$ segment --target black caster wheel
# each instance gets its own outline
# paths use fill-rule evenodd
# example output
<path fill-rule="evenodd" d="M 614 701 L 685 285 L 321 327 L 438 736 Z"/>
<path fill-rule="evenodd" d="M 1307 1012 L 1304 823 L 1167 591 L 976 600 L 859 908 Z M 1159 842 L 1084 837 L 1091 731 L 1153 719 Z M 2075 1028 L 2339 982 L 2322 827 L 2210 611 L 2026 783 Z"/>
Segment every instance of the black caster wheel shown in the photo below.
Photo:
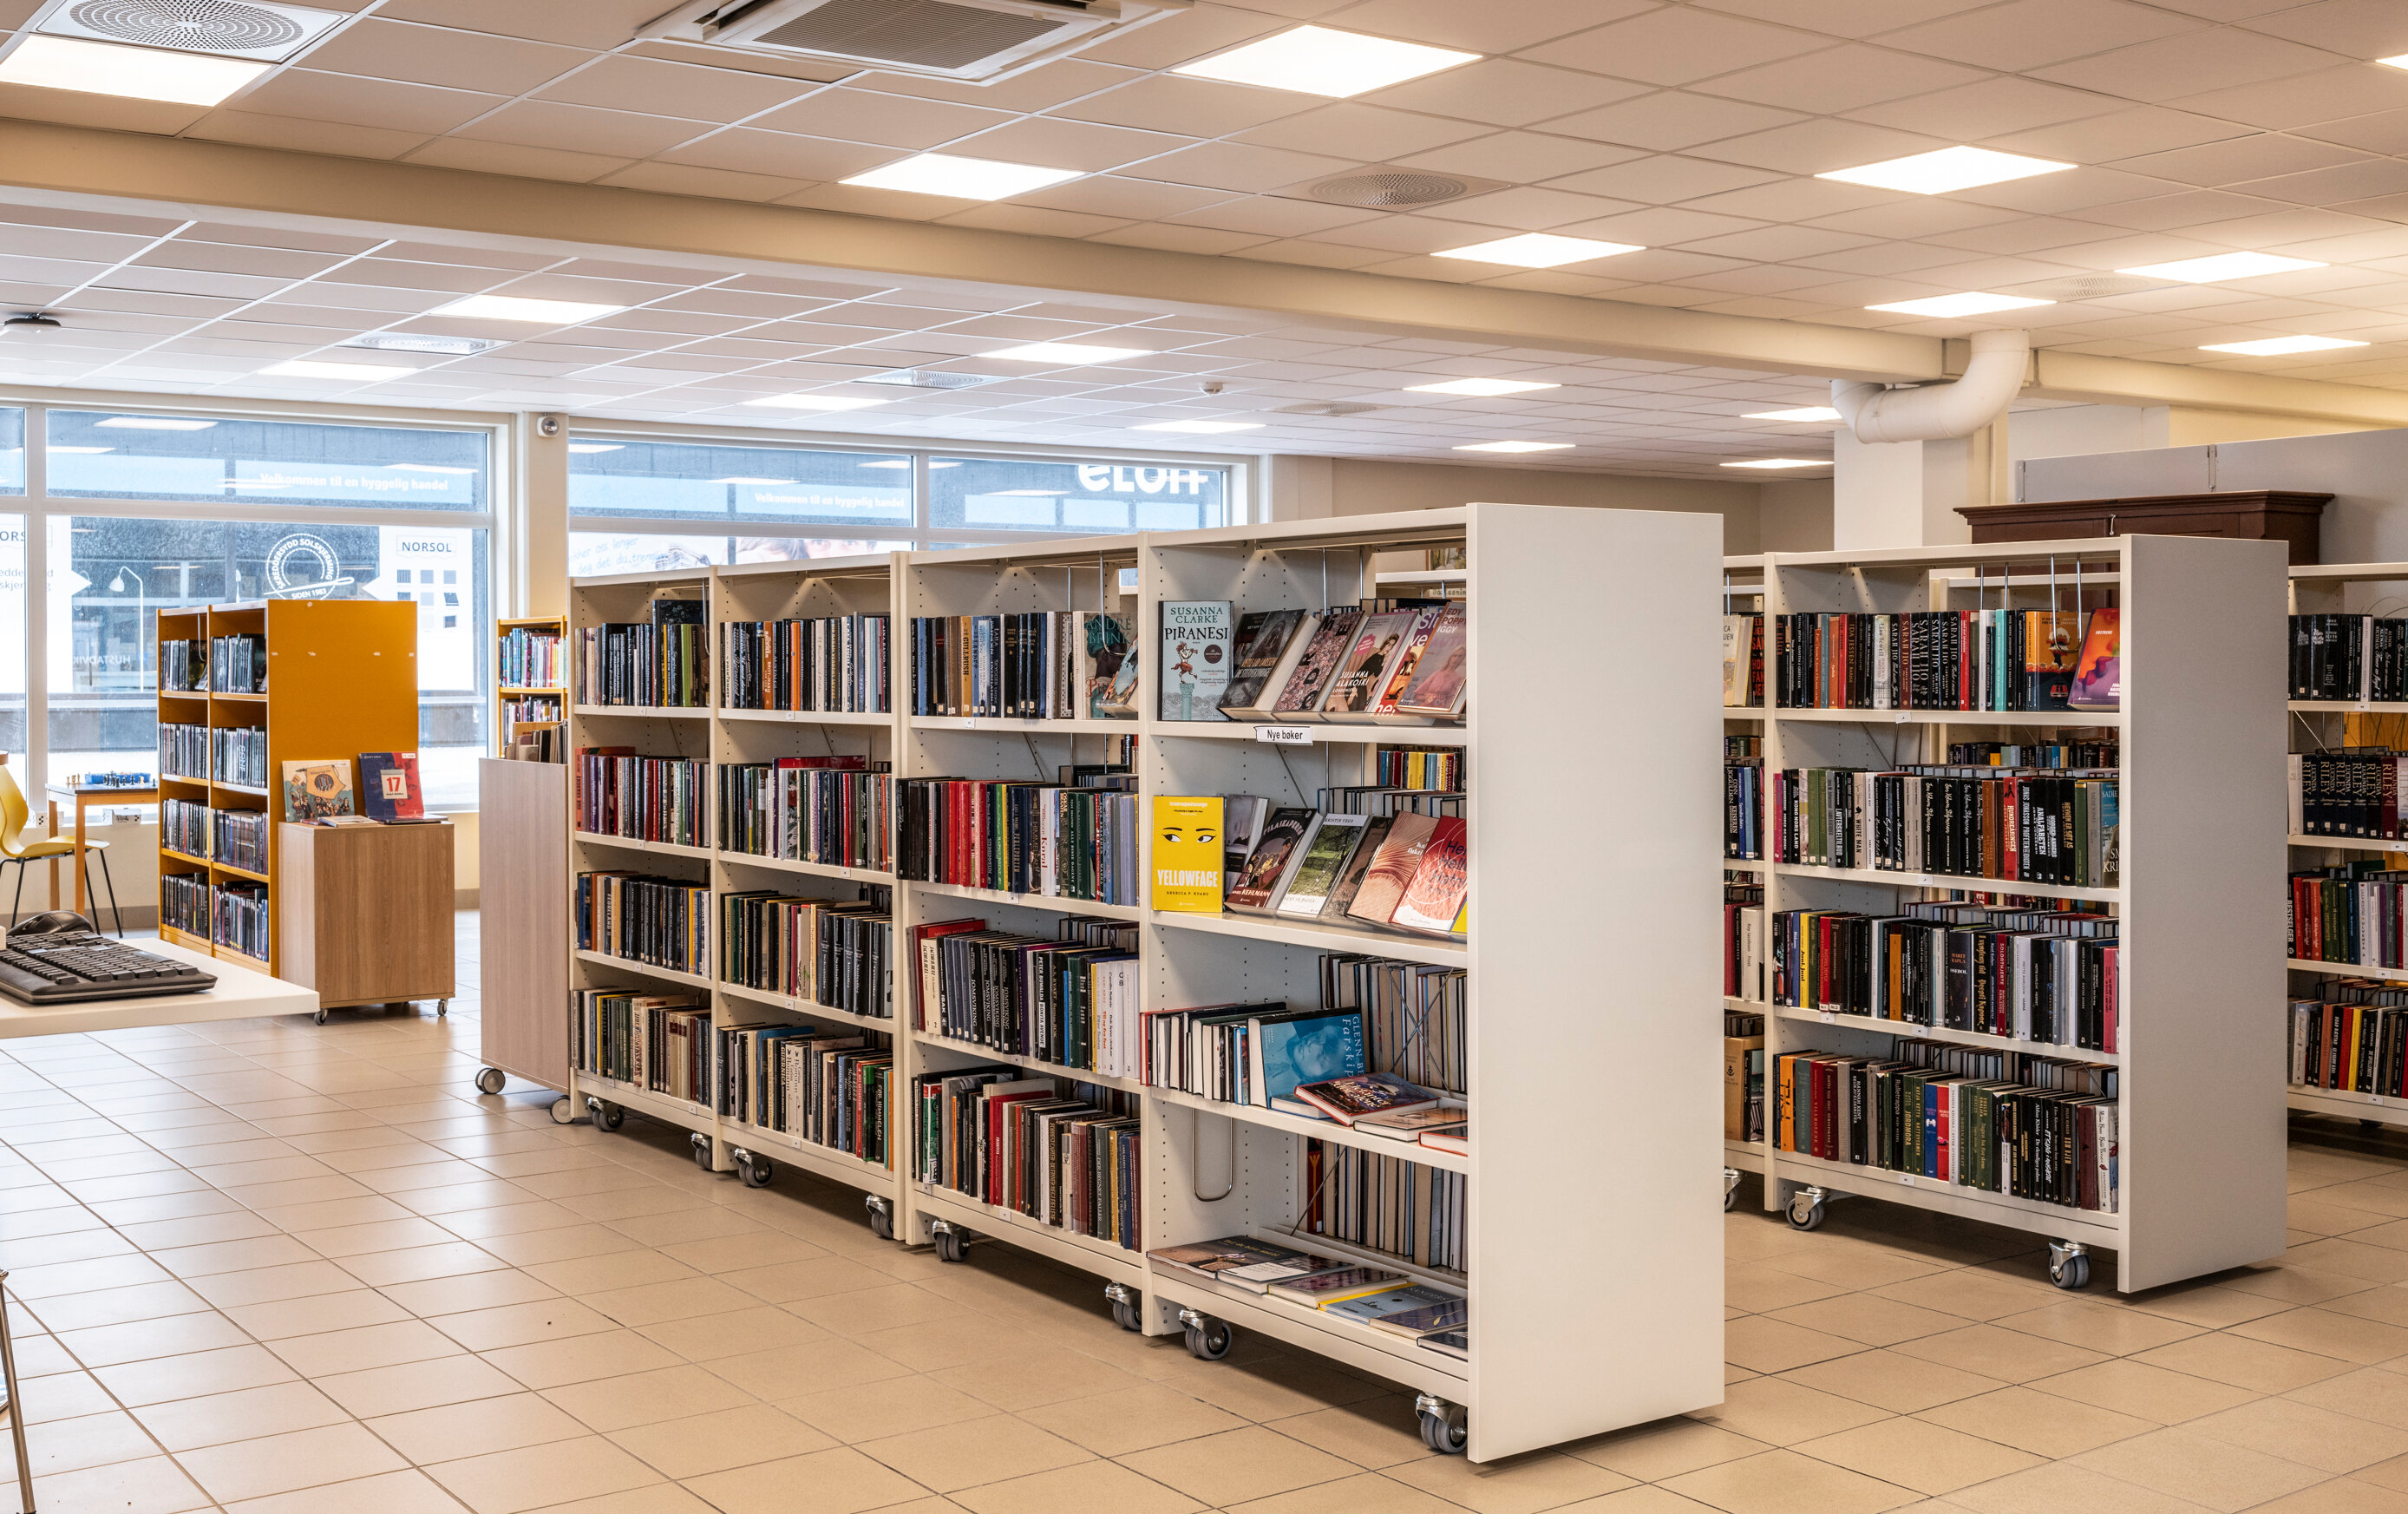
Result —
<path fill-rule="evenodd" d="M 474 1085 L 480 1093 L 487 1095 L 496 1095 L 502 1092 L 506 1083 L 506 1074 L 499 1068 L 488 1067 L 480 1070 L 475 1076 Z M 322 1012 L 320 1018 L 322 1024 Z"/>
<path fill-rule="evenodd" d="M 314 1013 L 314 1023 L 319 1026 L 327 1024 L 329 1012 L 322 1008 Z"/>
<path fill-rule="evenodd" d="M 1111 1284 L 1106 1290 L 1114 1321 L 1122 1330 L 1133 1333 L 1142 1333 L 1143 1325 L 1140 1299 L 1133 1291 L 1122 1284 Z"/>
<path fill-rule="evenodd" d="M 1827 1218 L 1826 1207 L 1820 1200 L 1802 1192 L 1792 1200 L 1787 1211 L 1787 1218 L 1792 1227 L 1802 1232 L 1810 1232 L 1819 1229 Z"/>
<path fill-rule="evenodd" d="M 438 1000 L 437 1003 L 437 1012 L 438 1018 L 448 1018 L 449 1000 Z"/>
<path fill-rule="evenodd" d="M 692 1154 L 698 1168 L 706 1172 L 715 1171 L 711 1138 L 697 1132 L 691 1136 Z"/>
<path fill-rule="evenodd" d="M 895 1238 L 891 1212 L 874 1198 L 866 1203 L 868 1227 L 878 1238 L 890 1241 Z"/>
<path fill-rule="evenodd" d="M 555 1124 L 565 1126 L 574 1123 L 577 1117 L 574 1104 L 567 1097 L 564 1096 L 555 1100 L 550 1106 L 551 1117 Z"/>
<path fill-rule="evenodd" d="M 2056 1287 L 2069 1291 L 2086 1289 L 2090 1279 L 2089 1258 L 2085 1254 L 2057 1255 L 2053 1252 L 2049 1267 L 2049 1278 Z"/>
<path fill-rule="evenodd" d="M 1187 1324 L 1184 1331 L 1184 1343 L 1191 1355 L 1199 1360 L 1216 1362 L 1226 1358 L 1234 1345 L 1235 1335 L 1234 1328 L 1226 1321 L 1210 1317 L 1200 1317 L 1195 1321 Z"/>
<path fill-rule="evenodd" d="M 622 1107 L 599 1099 L 589 1097 L 586 1102 L 594 1126 L 604 1132 L 617 1132 L 624 1123 L 624 1112 Z"/>
<path fill-rule="evenodd" d="M 1438 1407 L 1422 1409 L 1419 1415 L 1420 1427 L 1425 1442 L 1432 1451 L 1441 1455 L 1463 1455 L 1468 1443 L 1468 1415 L 1463 1406 L 1447 1404 Z"/>
<path fill-rule="evenodd" d="M 939 1261 L 951 1263 L 961 1263 L 968 1260 L 968 1237 L 965 1232 L 950 1227 L 932 1232 L 932 1245 Z"/>
<path fill-rule="evenodd" d="M 744 1187 L 759 1189 L 769 1187 L 774 1175 L 774 1164 L 767 1159 L 746 1152 L 738 1156 L 738 1171 Z"/>
<path fill-rule="evenodd" d="M 2372 1119 L 2360 1119 L 2358 1123 L 2361 1131 L 2369 1132 L 2378 1132 L 2384 1128 L 2383 1121 Z"/>

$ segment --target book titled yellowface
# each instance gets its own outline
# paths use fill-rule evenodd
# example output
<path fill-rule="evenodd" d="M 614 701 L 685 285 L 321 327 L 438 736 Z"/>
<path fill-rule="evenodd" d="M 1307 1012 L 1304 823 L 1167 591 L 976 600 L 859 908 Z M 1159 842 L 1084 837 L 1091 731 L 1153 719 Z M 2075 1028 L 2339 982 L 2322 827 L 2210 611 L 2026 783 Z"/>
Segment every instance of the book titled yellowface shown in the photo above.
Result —
<path fill-rule="evenodd" d="M 1223 909 L 1224 802 L 1220 797 L 1156 797 L 1154 801 L 1152 907 L 1158 910 L 1220 915 Z"/>

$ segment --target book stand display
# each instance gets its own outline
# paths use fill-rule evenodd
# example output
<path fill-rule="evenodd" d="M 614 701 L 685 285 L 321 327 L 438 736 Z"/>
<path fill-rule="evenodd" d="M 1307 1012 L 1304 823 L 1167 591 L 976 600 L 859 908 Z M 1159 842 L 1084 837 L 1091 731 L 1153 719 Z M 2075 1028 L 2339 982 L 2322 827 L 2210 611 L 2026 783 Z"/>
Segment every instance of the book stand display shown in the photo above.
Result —
<path fill-rule="evenodd" d="M 959 1262 L 973 1236 L 1003 1241 L 1097 1276 L 1121 1324 L 1218 1360 L 1247 1328 L 1417 1390 L 1430 1444 L 1483 1462 L 1705 1406 L 1722 1400 L 1721 1222 L 1713 1208 L 1714 1034 L 1673 1007 L 1712 997 L 1715 775 L 1664 756 L 1710 742 L 1716 702 L 1712 602 L 1720 520 L 1680 513 L 1477 504 L 1409 513 L 575 580 L 570 628 L 641 619 L 655 588 L 701 587 L 713 623 L 882 611 L 892 614 L 895 714 L 842 715 L 721 709 L 716 633 L 711 708 L 570 707 L 570 751 L 603 743 L 724 762 L 853 752 L 894 762 L 896 776 L 1054 781 L 1057 769 L 1133 748 L 1141 831 L 1155 796 L 1250 794 L 1311 806 L 1317 787 L 1373 783 L 1381 745 L 1458 746 L 1467 752 L 1470 888 L 1468 935 L 1460 940 L 1244 914 L 1187 914 L 1057 897 L 1015 894 L 574 832 L 570 869 L 637 868 L 728 890 L 769 887 L 847 901 L 869 883 L 893 889 L 893 1019 L 856 1016 L 726 984 L 714 938 L 705 973 L 680 973 L 573 951 L 572 987 L 668 986 L 710 994 L 714 1022 L 860 1026 L 894 1036 L 892 1167 L 875 1164 L 580 1070 L 568 1092 L 611 1125 L 628 1108 L 693 1132 L 697 1163 L 766 1184 L 775 1158 L 862 1190 L 876 1232 Z M 1143 1009 L 1320 999 L 1320 957 L 1334 951 L 1468 970 L 1470 1151 L 1462 1156 L 992 1050 L 918 1029 L 919 966 L 907 944 L 913 926 L 975 916 L 995 930 L 1049 936 L 1066 915 L 1135 922 Z M 1344 604 L 1412 587 L 1374 584 L 1378 554 L 1467 546 L 1470 702 L 1461 725 L 1264 724 L 1158 720 L 1158 607 L 1168 599 L 1228 599 L 1236 613 Z M 915 1077 L 1004 1063 L 1134 1100 L 1142 1124 L 1135 1247 L 1061 1228 L 914 1177 Z M 1136 719 L 995 719 L 910 715 L 913 617 L 1102 609 L 1131 613 L 1140 672 Z M 1146 1250 L 1235 1233 L 1373 1264 L 1469 1295 L 1469 1356 L 1461 1360 L 1344 1319 L 1149 1262 Z M 1440 1270 L 1296 1228 L 1311 1213 L 1306 1140 L 1374 1149 L 1469 1179 L 1463 1270 Z"/>

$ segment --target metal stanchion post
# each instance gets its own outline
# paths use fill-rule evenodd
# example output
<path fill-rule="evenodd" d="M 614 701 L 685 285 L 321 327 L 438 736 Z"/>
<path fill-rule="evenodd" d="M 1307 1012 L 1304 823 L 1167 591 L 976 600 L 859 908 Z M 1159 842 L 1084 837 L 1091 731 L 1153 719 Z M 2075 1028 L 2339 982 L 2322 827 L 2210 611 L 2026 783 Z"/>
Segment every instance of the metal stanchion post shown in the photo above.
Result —
<path fill-rule="evenodd" d="M 36 1507 L 24 1424 L 7 1313 L 6 1270 L 0 1270 L 0 1389 L 5 1389 L 5 1398 L 0 1398 L 0 1412 L 6 1413 L 13 1447 L 22 1514 L 35 1514 Z"/>

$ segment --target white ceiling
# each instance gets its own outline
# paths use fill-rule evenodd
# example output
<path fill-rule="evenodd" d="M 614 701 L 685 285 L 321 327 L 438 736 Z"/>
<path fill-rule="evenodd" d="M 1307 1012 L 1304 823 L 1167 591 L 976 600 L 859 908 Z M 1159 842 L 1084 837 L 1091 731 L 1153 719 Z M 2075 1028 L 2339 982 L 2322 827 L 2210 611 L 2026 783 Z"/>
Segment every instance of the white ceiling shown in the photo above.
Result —
<path fill-rule="evenodd" d="M 2397 0 L 1218 0 L 990 87 L 767 63 L 629 37 L 666 0 L 318 0 L 357 19 L 255 89 L 214 111 L 0 86 L 0 115 L 1171 249 L 1830 324 L 1956 335 L 1974 324 L 1870 313 L 1863 305 L 2046 281 L 2243 248 L 2319 260 L 2331 267 L 2016 311 L 2043 346 L 2408 388 L 2408 74 L 2367 60 L 2408 52 L 2408 5 Z M 220 228 L 59 223 L 54 223 L 0 226 L 0 300 L 121 317 L 110 360 L 50 381 L 242 387 L 256 357 L 292 355 L 346 322 L 380 324 L 521 275 L 637 282 L 646 309 L 364 394 L 393 402 L 482 403 L 544 389 L 596 414 L 724 417 L 727 397 L 854 376 L 873 353 L 932 363 L 1012 338 L 1086 336 L 1130 312 L 1011 308 L 1004 292 L 973 311 L 842 290 L 698 292 L 656 269 L 564 270 L 420 248 L 260 245 Z M 1193 404 L 1199 374 L 1231 383 L 1207 410 L 1249 411 L 1304 399 L 1393 399 L 1397 372 L 1552 377 L 1568 387 L 1522 400 L 1465 400 L 1239 434 L 1248 447 L 1422 457 L 1492 433 L 1583 443 L 1546 461 L 1689 472 L 1799 433 L 1731 416 L 1818 398 L 1819 385 L 1752 375 L 1289 329 L 1237 314 L 1149 324 L 1188 335 L 1140 368 L 1061 372 L 846 417 L 846 425 L 1081 441 Z M 1304 22 L 1482 51 L 1483 61 L 1345 102 L 1168 75 L 1161 69 Z M 1089 177 L 993 205 L 844 187 L 834 180 L 926 149 L 1080 169 Z M 2076 162 L 2076 170 L 1930 198 L 1817 180 L 1813 174 L 1961 142 Z M 1357 211 L 1300 197 L 1305 185 L 1372 164 L 1479 175 L 1507 187 L 1416 212 Z M 1649 251 L 1542 273 L 1433 258 L 1431 252 L 1527 230 L 1646 243 Z M 2201 353 L 2200 344 L 2296 333 L 2356 338 L 2372 347 L 2277 360 Z M 23 22 L 35 0 L 0 0 L 0 25 Z"/>

